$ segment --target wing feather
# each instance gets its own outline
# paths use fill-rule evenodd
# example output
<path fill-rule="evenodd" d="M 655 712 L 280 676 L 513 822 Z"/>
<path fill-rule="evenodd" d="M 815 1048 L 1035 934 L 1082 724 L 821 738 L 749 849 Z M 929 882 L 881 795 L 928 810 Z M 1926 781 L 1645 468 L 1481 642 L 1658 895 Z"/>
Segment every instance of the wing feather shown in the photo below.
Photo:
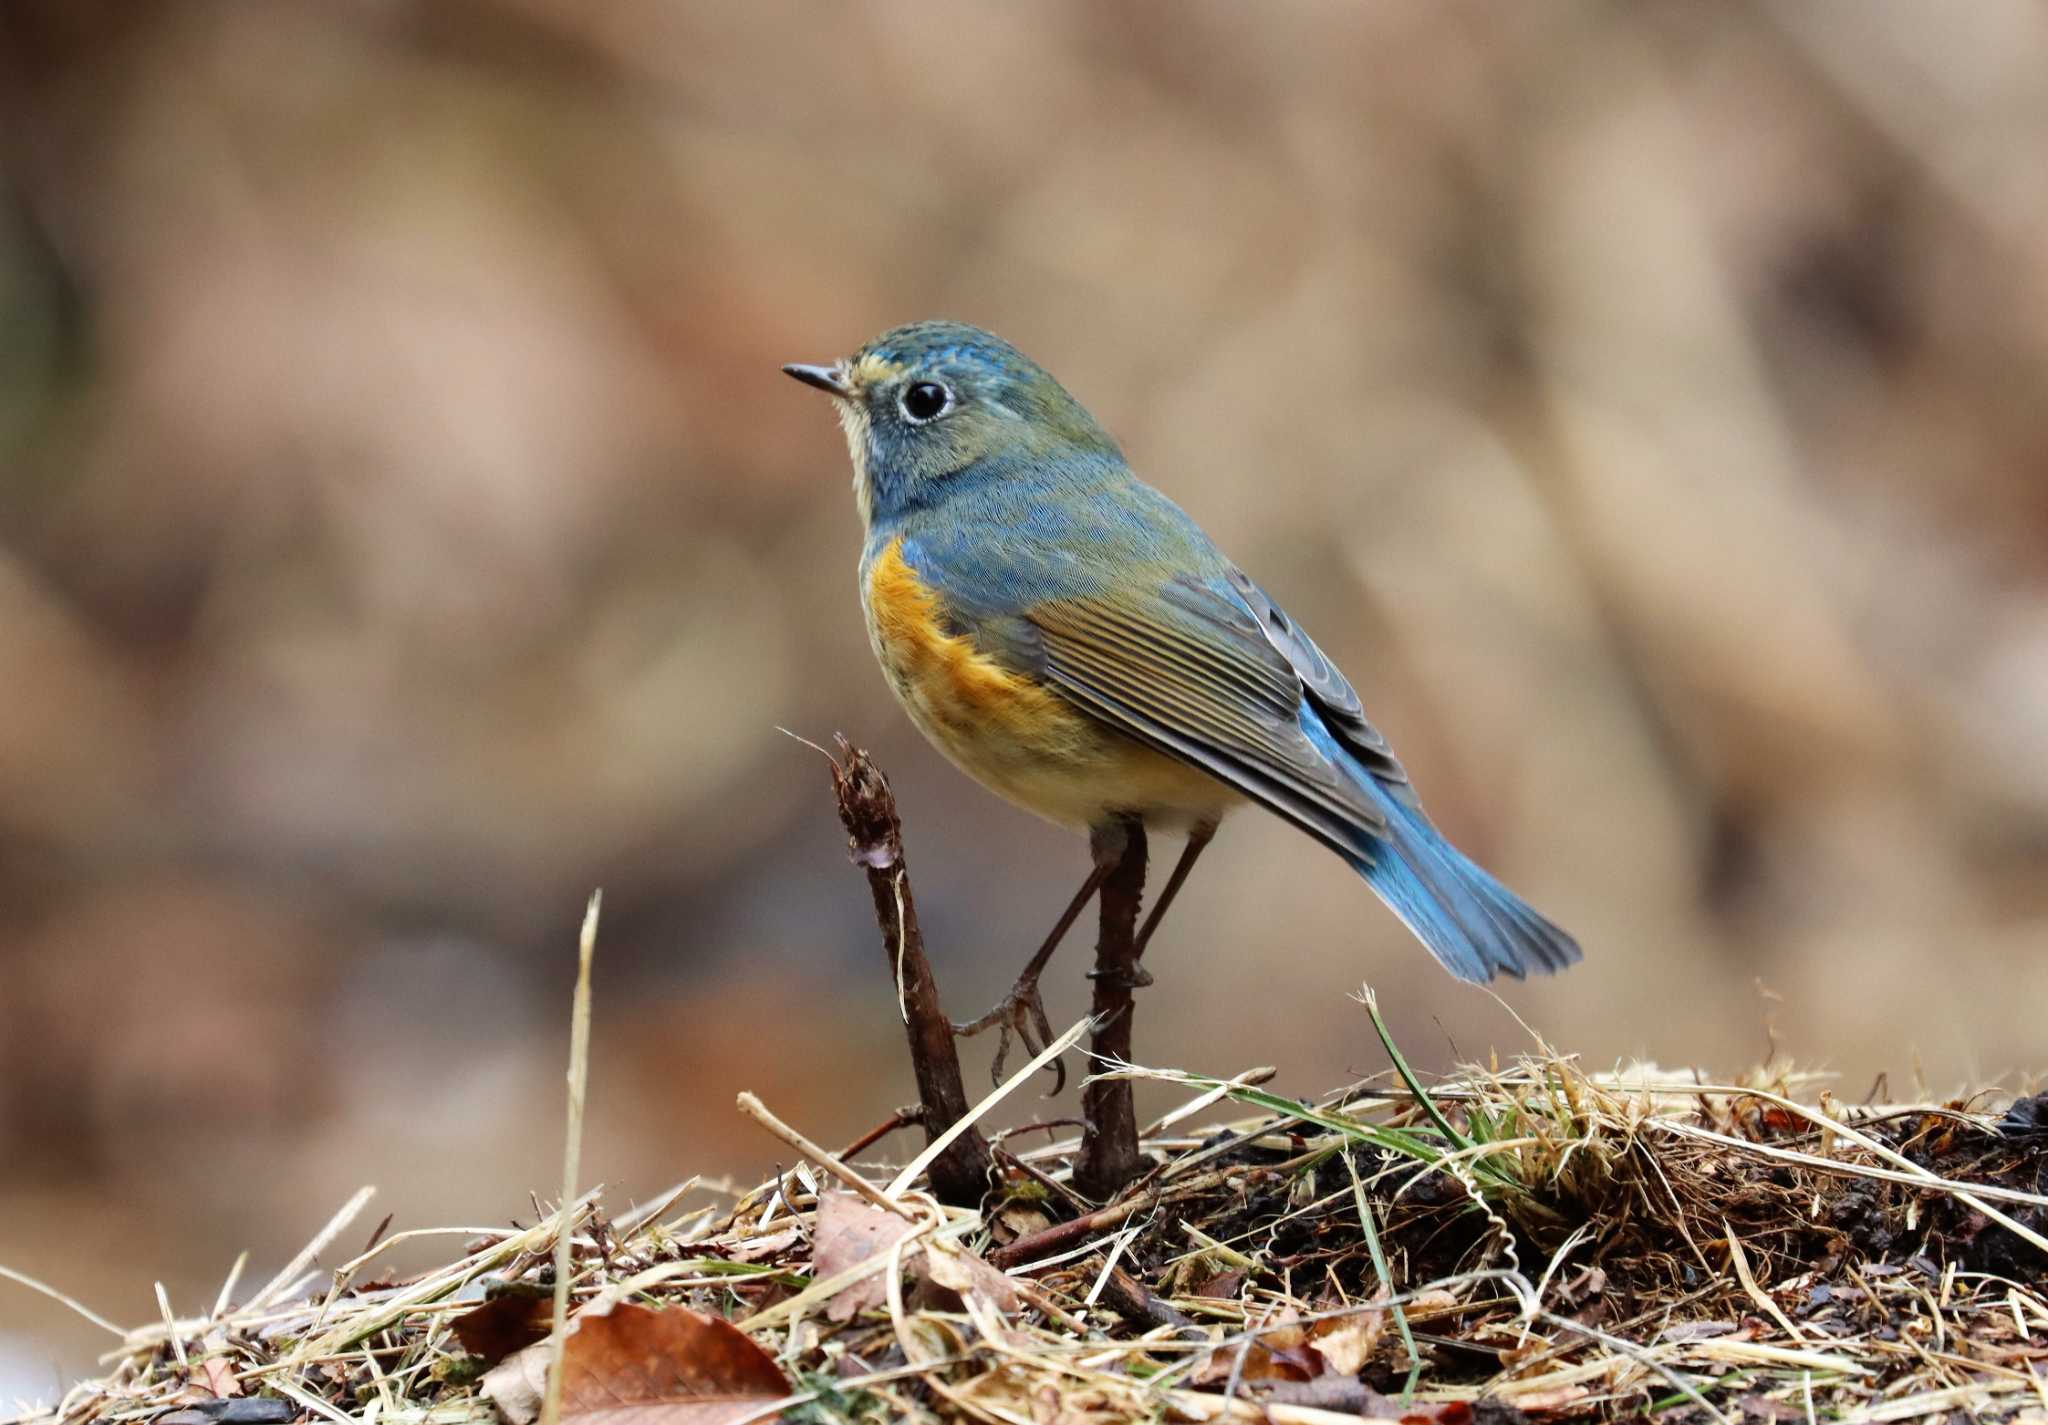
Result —
<path fill-rule="evenodd" d="M 1304 685 L 1291 664 L 1243 609 L 1236 620 L 1191 619 L 1185 596 L 1120 592 L 1114 595 L 1049 600 L 1031 607 L 1023 617 L 1038 630 L 1044 676 L 1088 709 L 1139 739 L 1199 764 L 1342 850 L 1369 857 L 1386 833 L 1386 819 L 1367 792 L 1317 749 L 1301 727 Z"/>

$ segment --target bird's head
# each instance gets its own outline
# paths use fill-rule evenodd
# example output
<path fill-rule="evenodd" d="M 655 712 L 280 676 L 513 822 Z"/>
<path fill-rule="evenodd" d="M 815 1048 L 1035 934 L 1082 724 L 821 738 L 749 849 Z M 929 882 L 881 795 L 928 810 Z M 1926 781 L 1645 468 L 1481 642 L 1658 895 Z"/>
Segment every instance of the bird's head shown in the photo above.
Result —
<path fill-rule="evenodd" d="M 833 365 L 785 365 L 785 373 L 834 397 L 852 454 L 855 495 L 869 524 L 939 498 L 951 480 L 972 469 L 1002 477 L 1074 457 L 1120 457 L 1115 444 L 1088 412 L 1041 367 L 1002 339 L 968 324 L 930 320 L 893 329 Z"/>

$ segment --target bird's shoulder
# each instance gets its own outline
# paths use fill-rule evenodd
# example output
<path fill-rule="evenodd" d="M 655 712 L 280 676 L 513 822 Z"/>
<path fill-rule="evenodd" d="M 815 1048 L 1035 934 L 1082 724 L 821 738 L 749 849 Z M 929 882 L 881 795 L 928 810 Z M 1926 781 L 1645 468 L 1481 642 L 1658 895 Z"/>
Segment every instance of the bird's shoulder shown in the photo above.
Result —
<path fill-rule="evenodd" d="M 870 530 L 863 569 L 893 547 L 941 597 L 974 613 L 1020 613 L 1045 600 L 1091 597 L 1180 574 L 1218 577 L 1230 566 L 1193 520 L 1162 494 L 1137 480 L 1118 462 L 1060 462 L 1048 467 L 1022 466 L 959 479 L 944 500 L 908 511 Z"/>

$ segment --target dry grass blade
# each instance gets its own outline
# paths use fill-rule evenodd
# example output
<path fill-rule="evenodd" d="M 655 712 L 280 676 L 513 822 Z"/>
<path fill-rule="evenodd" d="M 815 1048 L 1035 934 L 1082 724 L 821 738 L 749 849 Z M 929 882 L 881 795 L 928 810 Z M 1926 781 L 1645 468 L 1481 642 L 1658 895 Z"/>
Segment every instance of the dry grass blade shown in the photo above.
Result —
<path fill-rule="evenodd" d="M 360 1214 L 374 1196 L 376 1189 L 372 1186 L 364 1186 L 350 1199 L 286 1266 L 250 1299 L 249 1309 L 260 1309 L 302 1277 L 322 1252 L 337 1239 Z"/>
<path fill-rule="evenodd" d="M 742 1091 L 737 1098 L 737 1107 L 812 1161 L 820 1165 L 860 1196 L 881 1209 L 907 1220 L 915 1220 L 916 1214 L 892 1197 L 886 1195 L 849 1167 L 837 1156 L 790 1126 L 769 1110 L 755 1094 Z"/>
<path fill-rule="evenodd" d="M 1186 1096 L 1145 1137 L 1156 1168 L 1120 1200 L 1083 1213 L 1067 1195 L 1078 1143 L 1062 1140 L 1021 1153 L 978 1209 L 941 1205 L 917 1172 L 843 1160 L 803 1138 L 806 1161 L 716 1209 L 677 1210 L 671 1193 L 615 1230 L 592 1192 L 524 1230 L 482 1235 L 449 1264 L 404 1281 L 363 1284 L 366 1253 L 319 1294 L 266 1298 L 127 1334 L 108 1374 L 28 1418 L 35 1425 L 143 1421 L 203 1398 L 208 1379 L 315 1420 L 355 1420 L 373 1406 L 384 1425 L 535 1419 L 546 1383 L 546 1341 L 496 1367 L 527 1361 L 528 1406 L 479 1393 L 489 1356 L 522 1338 L 481 1328 L 501 1315 L 532 1337 L 534 1313 L 513 1305 L 479 1316 L 478 1296 L 559 1294 L 572 1328 L 616 1311 L 685 1309 L 758 1354 L 751 1385 L 727 1390 L 710 1353 L 696 1389 L 635 1400 L 614 1380 L 597 1406 L 617 1421 L 653 1408 L 675 1423 L 782 1416 L 805 1425 L 907 1419 L 980 1422 L 1402 1419 L 1463 1425 L 1484 1401 L 1491 1420 L 1892 1421 L 1948 1412 L 1996 1423 L 2048 1412 L 2048 1203 L 2048 1135 L 2013 1133 L 1959 1105 L 1821 1109 L 1789 1073 L 1747 1085 L 1591 1073 L 1547 1049 L 1504 1067 L 1425 1082 L 1395 1051 L 1391 1076 L 1304 1102 L 1274 1092 L 1263 1073 L 1228 1076 L 1109 1066 Z M 830 1175 L 867 1186 L 879 1206 L 819 1199 Z M 846 1236 L 848 1204 L 888 1230 L 863 1247 Z M 1028 1066 L 967 1116 L 972 1123 L 1036 1070 Z M 580 1410 L 565 1367 L 564 1425 Z"/>
<path fill-rule="evenodd" d="M 126 1339 L 129 1333 L 65 1293 L 34 1278 L 0 1265 L 0 1279 L 13 1282 L 57 1302 L 90 1323 L 107 1331 L 118 1338 Z"/>
<path fill-rule="evenodd" d="M 588 1073 L 591 973 L 603 893 L 599 889 L 590 897 L 579 936 L 577 977 L 573 996 L 571 1052 L 567 1077 L 567 1098 L 563 1180 L 554 1253 L 553 1325 L 550 1346 L 552 1365 L 541 1417 L 545 1425 L 556 1425 L 560 1412 L 571 1268 L 571 1235 L 568 1223 L 580 1164 L 581 1142 Z"/>
<path fill-rule="evenodd" d="M 1072 1026 L 978 1103 L 963 1117 L 933 1141 L 896 1175 L 885 1191 L 892 1199 L 905 1191 L 939 1154 L 959 1136 L 974 1127 L 986 1114 L 1039 1071 L 1076 1044 L 1089 1027 L 1089 1020 L 1083 1019 Z"/>

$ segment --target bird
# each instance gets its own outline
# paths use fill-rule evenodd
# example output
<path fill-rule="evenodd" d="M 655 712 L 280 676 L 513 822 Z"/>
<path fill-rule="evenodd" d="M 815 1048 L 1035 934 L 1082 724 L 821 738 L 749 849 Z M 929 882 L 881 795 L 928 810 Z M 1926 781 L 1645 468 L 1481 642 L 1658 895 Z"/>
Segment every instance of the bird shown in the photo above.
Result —
<path fill-rule="evenodd" d="M 1309 635 L 1168 496 L 1136 477 L 1115 438 L 1041 366 L 999 336 L 963 322 L 921 321 L 891 329 L 835 363 L 784 365 L 785 374 L 832 397 L 851 454 L 854 497 L 865 532 L 857 576 L 870 644 L 892 690 L 916 727 L 956 766 L 1008 802 L 1089 837 L 1092 871 L 1003 1001 L 959 1033 L 1001 1030 L 995 1076 L 1014 1033 L 1034 1051 L 1051 1038 L 1038 980 L 1063 935 L 1122 859 L 1133 826 L 1185 834 L 1185 847 L 1135 941 L 1141 954 L 1225 815 L 1247 802 L 1266 809 L 1344 859 L 1451 975 L 1468 983 L 1561 970 L 1582 957 L 1577 942 L 1453 846 L 1427 817 L 1407 774 L 1347 680 Z"/>

